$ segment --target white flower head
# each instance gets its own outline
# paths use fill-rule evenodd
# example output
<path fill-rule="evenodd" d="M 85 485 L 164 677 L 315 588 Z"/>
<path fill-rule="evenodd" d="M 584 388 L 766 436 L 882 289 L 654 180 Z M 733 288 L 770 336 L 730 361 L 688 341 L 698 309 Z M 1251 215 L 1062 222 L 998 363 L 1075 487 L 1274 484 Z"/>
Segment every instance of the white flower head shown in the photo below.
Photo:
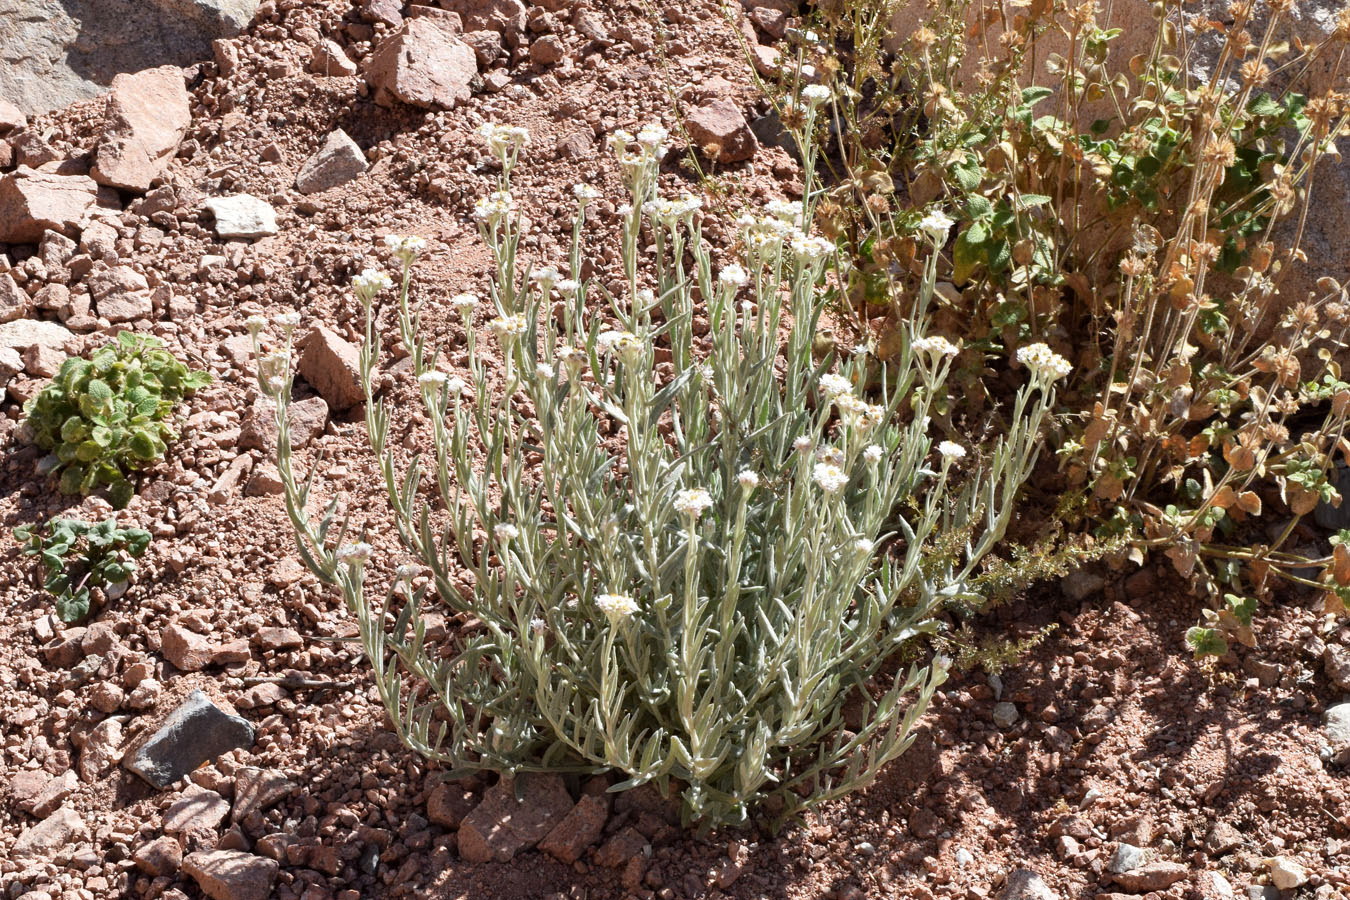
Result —
<path fill-rule="evenodd" d="M 849 479 L 847 474 L 837 465 L 831 462 L 821 462 L 816 464 L 813 470 L 813 479 L 826 495 L 834 495 L 841 491 L 846 485 Z"/>
<path fill-rule="evenodd" d="M 363 542 L 345 544 L 338 548 L 335 555 L 337 562 L 342 563 L 360 565 L 367 561 L 373 553 L 373 548 L 369 543 Z"/>
<path fill-rule="evenodd" d="M 828 399 L 833 400 L 841 396 L 852 392 L 852 383 L 844 376 L 834 373 L 828 373 L 820 377 L 819 384 L 821 391 Z"/>
<path fill-rule="evenodd" d="M 614 623 L 628 618 L 636 613 L 639 608 L 636 602 L 631 596 L 624 594 L 599 594 L 595 600 L 597 607 Z"/>
<path fill-rule="evenodd" d="M 447 373 L 436 370 L 430 370 L 419 375 L 417 379 L 420 386 L 427 391 L 438 392 L 441 387 L 447 383 L 449 377 Z"/>
<path fill-rule="evenodd" d="M 812 107 L 817 107 L 828 101 L 831 96 L 830 89 L 823 85 L 816 84 L 809 85 L 802 90 L 802 97 Z"/>
<path fill-rule="evenodd" d="M 489 326 L 504 346 L 509 345 L 515 340 L 526 333 L 528 326 L 525 317 L 519 313 L 508 316 L 495 318 L 489 322 Z"/>
<path fill-rule="evenodd" d="M 535 617 L 530 620 L 529 625 L 530 630 L 533 635 L 540 636 L 544 635 L 547 631 L 547 623 L 543 618 Z"/>
<path fill-rule="evenodd" d="M 1048 384 L 1066 376 L 1072 371 L 1072 366 L 1064 357 L 1050 349 L 1048 345 L 1038 342 L 1019 348 L 1016 353 L 1017 360 L 1031 371 L 1033 378 Z"/>
<path fill-rule="evenodd" d="M 781 199 L 776 199 L 765 202 L 763 209 L 766 217 L 786 223 L 795 227 L 800 225 L 802 220 L 802 208 L 800 203 Z"/>
<path fill-rule="evenodd" d="M 861 555 L 867 555 L 871 554 L 874 548 L 874 542 L 864 537 L 859 537 L 852 542 L 854 550 Z"/>
<path fill-rule="evenodd" d="M 814 441 L 809 437 L 804 435 L 796 438 L 793 443 L 794 450 L 800 454 L 805 455 L 810 453 L 814 446 Z"/>
<path fill-rule="evenodd" d="M 542 293 L 547 294 L 563 277 L 555 266 L 544 266 L 533 269 L 530 274 L 530 278 L 538 285 Z"/>
<path fill-rule="evenodd" d="M 511 214 L 514 209 L 514 200 L 509 191 L 495 191 L 486 197 L 480 198 L 475 202 L 474 211 L 474 216 L 489 227 L 494 227 Z"/>
<path fill-rule="evenodd" d="M 945 462 L 953 462 L 961 460 L 967 455 L 967 451 L 965 447 L 952 441 L 944 440 L 938 444 L 938 450 L 940 454 Z"/>
<path fill-rule="evenodd" d="M 493 123 L 485 123 L 476 129 L 487 145 L 490 153 L 504 164 L 529 141 L 529 132 L 526 128 Z"/>
<path fill-rule="evenodd" d="M 565 345 L 558 348 L 555 353 L 555 358 L 570 374 L 575 375 L 586 362 L 586 355 L 585 351 L 570 345 Z"/>
<path fill-rule="evenodd" d="M 353 290 L 358 300 L 363 306 L 368 304 L 380 292 L 392 286 L 392 279 L 381 270 L 367 268 L 354 278 L 352 282 Z"/>
<path fill-rule="evenodd" d="M 747 491 L 752 490 L 758 486 L 760 479 L 757 473 L 749 469 L 744 469 L 738 473 L 737 480 L 741 487 Z"/>
<path fill-rule="evenodd" d="M 474 309 L 479 301 L 479 297 L 473 293 L 466 292 L 455 295 L 451 300 L 451 304 L 459 313 L 466 320 L 472 316 Z"/>
<path fill-rule="evenodd" d="M 299 313 L 295 311 L 290 311 L 273 316 L 273 323 L 280 327 L 284 332 L 289 333 L 300 324 L 301 318 Z"/>
<path fill-rule="evenodd" d="M 506 544 L 519 536 L 519 529 L 514 525 L 507 523 L 500 523 L 494 526 L 494 535 L 499 543 Z"/>
<path fill-rule="evenodd" d="M 945 241 L 951 228 L 956 223 L 943 210 L 932 210 L 919 221 L 919 229 L 936 242 Z"/>
<path fill-rule="evenodd" d="M 692 520 L 697 520 L 706 509 L 712 506 L 714 501 L 707 490 L 700 488 L 679 490 L 673 503 L 675 510 L 687 516 Z"/>
<path fill-rule="evenodd" d="M 730 289 L 737 289 L 747 284 L 748 278 L 746 270 L 740 265 L 733 263 L 723 267 L 719 273 L 719 283 Z"/>
<path fill-rule="evenodd" d="M 600 192 L 590 184 L 578 183 L 573 186 L 572 191 L 575 198 L 584 206 L 599 198 Z"/>
<path fill-rule="evenodd" d="M 845 456 L 843 451 L 837 447 L 829 446 L 821 448 L 818 452 L 818 458 L 823 462 L 841 468 L 844 464 Z"/>
<path fill-rule="evenodd" d="M 565 297 L 570 298 L 576 297 L 580 289 L 580 284 L 576 279 L 566 278 L 557 282 L 555 286 L 559 293 Z"/>
<path fill-rule="evenodd" d="M 916 352 L 927 354 L 935 360 L 944 357 L 954 357 L 959 353 L 959 348 L 944 337 L 939 335 L 921 337 L 913 341 L 913 347 Z"/>
<path fill-rule="evenodd" d="M 597 337 L 597 344 L 602 350 L 612 352 L 627 365 L 637 361 L 643 349 L 643 342 L 638 337 L 627 331 L 609 331 L 601 334 Z"/>
<path fill-rule="evenodd" d="M 452 376 L 447 380 L 446 385 L 450 397 L 459 397 L 468 386 L 464 379 L 458 376 Z"/>
<path fill-rule="evenodd" d="M 391 234 L 385 236 L 384 242 L 389 251 L 405 266 L 410 265 L 426 249 L 427 243 L 424 238 L 413 235 L 399 235 Z"/>
<path fill-rule="evenodd" d="M 248 317 L 245 321 L 245 325 L 250 335 L 255 337 L 267 326 L 267 319 L 263 316 L 254 314 Z"/>
<path fill-rule="evenodd" d="M 868 464 L 873 465 L 879 463 L 884 454 L 883 448 L 876 444 L 871 444 L 866 447 L 863 452 L 863 458 Z"/>
<path fill-rule="evenodd" d="M 789 246 L 794 256 L 799 263 L 805 265 L 813 265 L 827 259 L 836 249 L 834 244 L 829 240 L 819 236 L 809 236 L 799 232 L 789 241 Z"/>
<path fill-rule="evenodd" d="M 541 380 L 546 381 L 551 379 L 555 373 L 554 367 L 545 362 L 541 361 L 536 363 L 535 369 L 537 377 Z"/>

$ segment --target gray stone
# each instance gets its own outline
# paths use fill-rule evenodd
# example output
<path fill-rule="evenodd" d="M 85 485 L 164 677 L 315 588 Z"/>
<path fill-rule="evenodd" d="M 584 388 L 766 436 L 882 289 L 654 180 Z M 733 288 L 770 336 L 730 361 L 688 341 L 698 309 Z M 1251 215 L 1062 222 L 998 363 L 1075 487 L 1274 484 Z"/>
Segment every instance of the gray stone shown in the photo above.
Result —
<path fill-rule="evenodd" d="M 1065 597 L 1076 602 L 1081 602 L 1104 588 L 1106 584 L 1105 578 L 1100 574 L 1089 569 L 1080 568 L 1064 577 L 1061 582 L 1061 591 Z"/>
<path fill-rule="evenodd" d="M 255 728 L 244 719 L 224 713 L 201 690 L 192 692 L 155 733 L 124 765 L 152 785 L 163 789 L 204 763 L 232 750 L 251 746 L 255 738 Z"/>
<path fill-rule="evenodd" d="M 105 91 L 116 75 L 164 65 L 186 66 L 211 56 L 211 40 L 236 35 L 251 21 L 260 0 L 138 0 L 134 2 L 110 2 L 106 0 L 0 0 L 0 95 L 32 115 L 93 98 Z"/>
<path fill-rule="evenodd" d="M 1058 900 L 1058 895 L 1048 887 L 1038 874 L 1030 870 L 1019 868 L 1010 873 L 1007 878 L 1004 887 L 998 896 L 998 900 Z"/>
<path fill-rule="evenodd" d="M 1108 870 L 1114 874 L 1122 874 L 1142 867 L 1148 862 L 1149 852 L 1145 849 L 1126 843 L 1120 843 L 1108 861 Z"/>
<path fill-rule="evenodd" d="M 1341 703 L 1327 709 L 1324 715 L 1324 725 L 1328 741 L 1334 744 L 1344 742 L 1350 742 L 1350 703 Z"/>
<path fill-rule="evenodd" d="M 1010 702 L 1005 701 L 996 703 L 992 711 L 992 718 L 996 726 L 1000 728 L 1006 728 L 1010 727 L 1018 720 L 1019 716 L 1018 710 L 1014 704 Z"/>
<path fill-rule="evenodd" d="M 369 166 L 364 153 L 345 131 L 339 128 L 329 135 L 320 149 L 304 163 L 296 179 L 296 188 L 305 194 L 318 193 L 348 183 L 365 172 Z"/>
<path fill-rule="evenodd" d="M 215 231 L 220 239 L 252 239 L 274 235 L 278 230 L 274 208 L 268 203 L 248 193 L 225 197 L 211 198 L 205 201 L 204 206 L 215 218 Z"/>

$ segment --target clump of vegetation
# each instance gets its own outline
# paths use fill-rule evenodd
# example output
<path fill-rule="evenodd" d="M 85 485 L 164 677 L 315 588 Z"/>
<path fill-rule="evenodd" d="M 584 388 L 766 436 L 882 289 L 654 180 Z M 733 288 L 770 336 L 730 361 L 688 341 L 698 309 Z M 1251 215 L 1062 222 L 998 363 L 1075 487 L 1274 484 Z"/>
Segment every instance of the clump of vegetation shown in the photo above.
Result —
<path fill-rule="evenodd" d="M 86 495 L 107 486 L 110 499 L 116 509 L 125 507 L 134 493 L 129 475 L 163 457 L 167 442 L 178 437 L 167 421 L 178 402 L 211 382 L 209 373 L 188 370 L 153 336 L 121 331 L 115 341 L 95 352 L 89 359 L 68 358 L 50 383 L 24 407 L 33 442 L 50 453 L 39 462 L 40 471 L 54 475 L 61 493 Z"/>
<path fill-rule="evenodd" d="M 353 285 L 367 318 L 362 364 L 369 438 L 380 462 L 399 541 L 415 563 L 398 567 L 383 601 L 367 597 L 366 563 L 373 551 L 332 508 L 316 522 L 305 512 L 313 480 L 296 476 L 289 439 L 290 329 L 284 322 L 282 348 L 264 356 L 258 319 L 259 383 L 277 405 L 278 463 L 300 550 L 313 573 L 343 591 L 391 718 L 406 744 L 456 770 L 620 772 L 622 789 L 648 783 L 680 797 L 687 821 L 738 824 L 759 813 L 779 822 L 866 783 L 911 743 L 914 723 L 947 673 L 948 660 L 922 652 L 945 604 L 973 599 L 980 562 L 1000 545 L 1067 362 L 1042 343 L 1018 350 L 1025 377 L 1012 400 L 1009 431 L 984 447 L 932 439 L 930 424 L 959 348 L 927 331 L 939 249 L 948 223 L 934 217 L 919 256 L 928 266 L 895 355 L 880 366 L 874 347 L 812 359 L 829 273 L 840 277 L 835 243 L 809 232 L 817 196 L 809 144 L 804 200 L 748 211 L 739 219 L 739 250 L 717 267 L 702 235 L 700 198 L 661 198 L 657 175 L 668 137 L 658 125 L 611 139 L 631 196 L 621 215 L 622 290 L 616 295 L 581 277 L 582 239 L 595 190 L 579 185 L 569 266 L 518 269 L 519 226 L 509 177 L 526 136 L 522 129 L 488 125 L 483 134 L 502 168 L 497 190 L 476 204 L 481 234 L 497 262 L 489 300 L 503 371 L 488 369 L 471 325 L 478 297 L 460 295 L 473 382 L 446 376 L 423 341 L 409 286 L 421 239 L 390 237 L 401 288 L 393 314 L 420 389 L 435 451 L 404 466 L 389 436 L 390 413 L 375 394 L 380 336 L 378 297 L 393 281 L 368 270 Z M 482 625 L 430 646 L 420 611 L 434 599 Z M 802 128 L 809 131 L 828 92 L 816 89 L 797 100 Z M 920 660 L 898 674 L 888 665 L 902 647 Z M 470 596 L 456 585 L 465 567 L 474 574 Z M 843 709 L 852 703 L 861 714 L 846 726 Z M 699 313 L 707 315 L 706 338 L 696 336 Z"/>
<path fill-rule="evenodd" d="M 926 267 L 920 223 L 938 210 L 954 220 L 938 270 L 943 284 L 934 326 L 964 349 L 953 365 L 954 398 L 934 424 L 955 433 L 960 416 L 983 417 L 1006 393 L 990 375 L 1013 348 L 1044 341 L 1075 362 L 1058 419 L 1058 471 L 1041 471 L 1038 484 L 1066 499 L 1057 512 L 1074 531 L 1126 543 L 1118 562 L 1159 551 L 1215 608 L 1187 636 L 1198 653 L 1223 653 L 1230 638 L 1253 644 L 1252 615 L 1279 578 L 1328 589 L 1328 608 L 1343 609 L 1350 567 L 1288 546 L 1300 518 L 1339 496 L 1327 476 L 1344 435 L 1350 387 L 1333 358 L 1344 346 L 1350 311 L 1345 285 L 1324 277 L 1307 296 L 1279 298 L 1279 290 L 1304 258 L 1299 245 L 1309 206 L 1311 175 L 1350 130 L 1350 106 L 1343 91 L 1350 10 L 1317 45 L 1281 39 L 1292 5 L 1236 0 L 1225 25 L 1195 22 L 1175 0 L 1159 4 L 1150 51 L 1127 61 L 1111 51 L 1122 36 L 1100 5 L 1031 3 L 1010 17 L 986 17 L 978 4 L 949 0 L 923 7 L 894 0 L 819 3 L 779 82 L 764 87 L 788 112 L 800 82 L 809 75 L 832 87 L 830 111 L 813 135 L 833 167 L 817 223 L 853 260 L 836 300 L 863 327 L 881 319 L 880 344 L 899 348 L 889 336 L 906 315 Z M 1203 79 L 1194 77 L 1197 29 L 1214 26 L 1224 38 Z M 1312 97 L 1288 83 L 1314 68 L 1326 70 Z M 891 34 L 897 11 L 908 7 L 917 24 L 911 34 Z M 1259 519 L 1273 511 L 1285 523 L 1269 537 Z"/>
<path fill-rule="evenodd" d="M 54 596 L 57 615 L 65 623 L 75 622 L 88 615 L 95 595 L 113 600 L 124 591 L 135 566 L 133 560 L 143 555 L 152 539 L 149 532 L 135 528 L 120 528 L 112 519 L 94 524 L 75 519 L 52 519 L 45 525 L 24 525 L 15 529 L 14 535 L 23 545 L 25 555 L 39 557 L 44 571 L 43 588 Z"/>

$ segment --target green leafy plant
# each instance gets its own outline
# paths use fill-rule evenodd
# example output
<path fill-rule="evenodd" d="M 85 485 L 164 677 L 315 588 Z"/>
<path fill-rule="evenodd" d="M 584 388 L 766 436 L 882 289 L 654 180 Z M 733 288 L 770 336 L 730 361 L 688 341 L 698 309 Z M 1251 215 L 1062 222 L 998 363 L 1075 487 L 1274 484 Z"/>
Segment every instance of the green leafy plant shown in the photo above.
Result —
<path fill-rule="evenodd" d="M 62 493 L 87 495 L 105 485 L 115 508 L 124 508 L 134 492 L 128 475 L 164 456 L 167 442 L 178 436 L 166 421 L 178 402 L 211 382 L 209 373 L 188 370 L 153 336 L 121 332 L 115 341 L 95 352 L 90 359 L 68 358 L 51 382 L 24 407 L 33 442 L 50 453 L 39 462 L 40 472 L 54 475 Z"/>
<path fill-rule="evenodd" d="M 135 528 L 121 528 L 111 519 L 95 524 L 73 519 L 53 519 L 45 525 L 24 525 L 15 529 L 14 535 L 23 545 L 24 555 L 40 557 L 44 573 L 43 587 L 55 597 L 57 617 L 68 623 L 80 620 L 89 613 L 94 592 L 100 592 L 106 598 L 114 598 L 123 592 L 135 567 L 133 560 L 143 555 L 151 539 L 150 532 Z"/>
<path fill-rule="evenodd" d="M 429 424 L 432 452 L 407 462 L 390 436 L 391 413 L 375 394 L 382 327 L 375 298 L 393 282 L 380 271 L 366 271 L 352 285 L 367 317 L 362 359 L 368 435 L 382 472 L 398 541 L 416 562 L 397 567 L 383 602 L 367 597 L 366 564 L 374 551 L 331 506 L 315 521 L 306 510 L 314 479 L 295 474 L 289 435 L 291 322 L 282 322 L 283 346 L 264 356 L 258 319 L 259 384 L 277 404 L 278 464 L 301 555 L 321 581 L 338 587 L 355 616 L 381 697 L 404 743 L 455 770 L 619 772 L 618 790 L 648 783 L 680 797 L 686 819 L 708 825 L 744 822 L 757 811 L 778 822 L 867 783 L 913 741 L 912 728 L 949 665 L 924 649 L 945 603 L 974 602 L 981 563 L 1000 543 L 1013 514 L 1015 494 L 1037 459 L 1039 432 L 1067 364 L 1042 344 L 1022 350 L 1025 379 L 1010 402 L 1008 433 L 982 448 L 932 440 L 929 422 L 958 348 L 925 334 L 942 228 L 933 222 L 923 251 L 929 267 L 893 363 L 880 367 L 873 348 L 812 359 L 835 245 L 806 231 L 817 195 L 809 145 L 802 203 L 772 203 L 739 218 L 739 249 L 715 271 L 698 198 L 663 199 L 656 189 L 667 133 L 657 125 L 610 141 L 631 195 L 618 227 L 623 283 L 617 294 L 581 277 L 582 237 L 595 190 L 578 186 L 569 269 L 518 269 L 519 225 L 509 180 L 524 131 L 490 124 L 484 133 L 502 168 L 497 190 L 476 204 L 481 234 L 496 263 L 490 299 L 501 366 L 488 364 L 471 324 L 476 297 L 460 295 L 472 384 L 439 370 L 420 333 L 421 310 L 408 290 L 422 239 L 389 237 L 402 272 L 394 316 Z M 436 601 L 476 622 L 439 645 L 430 645 L 420 610 Z M 804 128 L 809 130 L 823 92 L 802 93 Z M 897 673 L 892 663 L 902 647 L 918 661 Z"/>

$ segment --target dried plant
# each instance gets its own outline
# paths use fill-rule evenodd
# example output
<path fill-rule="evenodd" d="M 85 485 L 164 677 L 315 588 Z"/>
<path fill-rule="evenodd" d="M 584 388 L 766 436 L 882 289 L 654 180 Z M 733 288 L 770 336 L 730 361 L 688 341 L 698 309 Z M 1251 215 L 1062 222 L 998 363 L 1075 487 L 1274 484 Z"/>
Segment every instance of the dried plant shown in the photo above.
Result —
<path fill-rule="evenodd" d="M 1350 563 L 1287 546 L 1301 518 L 1321 503 L 1341 501 L 1327 475 L 1337 450 L 1350 454 L 1343 437 L 1350 390 L 1337 363 L 1350 313 L 1344 285 L 1324 277 L 1306 297 L 1278 295 L 1299 263 L 1314 170 L 1336 154 L 1334 139 L 1350 133 L 1343 64 L 1350 28 L 1350 12 L 1342 12 L 1333 32 L 1315 46 L 1282 39 L 1291 5 L 1270 3 L 1259 21 L 1252 1 L 1234 2 L 1228 25 L 1194 22 L 1175 1 L 1159 4 L 1151 50 L 1128 61 L 1111 51 L 1122 35 L 1096 4 L 1021 3 L 1009 18 L 962 0 L 929 3 L 893 55 L 883 51 L 888 26 L 905 2 L 821 3 L 812 32 L 799 34 L 799 58 L 767 92 L 790 97 L 804 70 L 833 87 L 835 127 L 815 136 L 838 164 L 819 209 L 822 226 L 854 259 L 841 304 L 863 320 L 902 318 L 924 267 L 914 232 L 935 205 L 956 215 L 934 326 L 967 348 L 951 375 L 972 414 L 1000 392 L 988 379 L 990 361 L 1027 342 L 1047 342 L 1076 362 L 1061 420 L 1058 473 L 1043 473 L 1046 488 L 1083 499 L 1060 509 L 1081 530 L 1131 543 L 1119 561 L 1161 551 L 1216 608 L 1188 636 L 1199 653 L 1224 652 L 1229 637 L 1252 644 L 1251 614 L 1278 577 L 1328 589 L 1328 609 L 1344 610 Z M 1203 79 L 1195 78 L 1197 29 L 1214 26 L 1225 36 Z M 1273 505 L 1286 522 L 1272 539 L 1250 523 Z M 1291 88 L 1315 64 L 1323 74 L 1312 98 Z M 1324 568 L 1319 579 L 1306 576 L 1309 564 Z"/>

